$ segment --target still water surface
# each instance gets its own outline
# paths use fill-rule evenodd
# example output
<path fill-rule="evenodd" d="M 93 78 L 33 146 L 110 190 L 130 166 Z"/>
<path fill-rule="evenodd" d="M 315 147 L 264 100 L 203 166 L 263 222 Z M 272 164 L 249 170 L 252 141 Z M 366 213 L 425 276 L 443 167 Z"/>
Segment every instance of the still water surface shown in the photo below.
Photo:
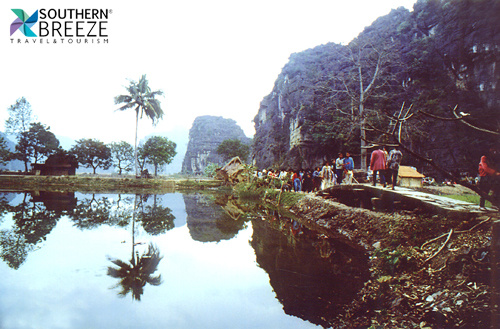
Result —
<path fill-rule="evenodd" d="M 40 328 L 312 328 L 326 326 L 327 320 L 336 316 L 343 304 L 349 302 L 368 277 L 365 256 L 317 233 L 309 231 L 296 222 L 273 211 L 240 204 L 228 197 L 195 193 L 189 194 L 174 193 L 155 196 L 37 192 L 33 193 L 0 193 L 0 329 Z"/>

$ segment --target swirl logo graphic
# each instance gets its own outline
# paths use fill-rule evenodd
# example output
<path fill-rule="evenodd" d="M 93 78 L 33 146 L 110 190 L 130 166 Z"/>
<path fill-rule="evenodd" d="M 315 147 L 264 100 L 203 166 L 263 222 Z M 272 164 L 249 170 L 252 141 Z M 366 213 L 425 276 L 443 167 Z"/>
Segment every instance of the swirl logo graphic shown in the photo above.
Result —
<path fill-rule="evenodd" d="M 24 10 L 20 9 L 10 9 L 19 17 L 10 25 L 10 33 L 11 37 L 18 29 L 27 37 L 38 37 L 31 29 L 33 25 L 37 23 L 38 19 L 38 9 L 29 17 Z"/>

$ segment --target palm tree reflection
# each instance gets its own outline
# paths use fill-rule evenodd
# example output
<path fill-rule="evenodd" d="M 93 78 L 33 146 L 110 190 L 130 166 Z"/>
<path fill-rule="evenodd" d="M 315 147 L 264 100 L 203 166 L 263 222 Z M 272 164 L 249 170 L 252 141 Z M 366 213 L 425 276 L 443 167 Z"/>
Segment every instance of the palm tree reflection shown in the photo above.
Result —
<path fill-rule="evenodd" d="M 130 291 L 132 294 L 132 298 L 139 301 L 144 290 L 144 286 L 148 283 L 154 286 L 157 286 L 161 284 L 161 273 L 156 276 L 153 275 L 157 268 L 162 258 L 157 247 L 150 243 L 147 252 L 139 257 L 138 251 L 132 258 L 129 263 L 124 262 L 118 259 L 111 259 L 109 260 L 118 267 L 109 266 L 107 274 L 112 277 L 121 280 L 112 288 L 121 287 L 121 291 L 117 294 L 121 297 L 125 297 Z"/>
<path fill-rule="evenodd" d="M 149 243 L 147 252 L 140 256 L 138 251 L 135 251 L 135 227 L 137 203 L 137 194 L 134 203 L 134 209 L 132 219 L 132 253 L 130 262 L 128 263 L 118 259 L 108 259 L 117 267 L 109 266 L 108 269 L 107 274 L 112 277 L 120 280 L 113 288 L 121 287 L 121 291 L 117 294 L 121 297 L 125 297 L 130 291 L 132 294 L 132 298 L 139 301 L 144 291 L 144 286 L 148 283 L 154 286 L 157 286 L 161 284 L 161 274 L 154 276 L 162 257 L 157 246 Z"/>

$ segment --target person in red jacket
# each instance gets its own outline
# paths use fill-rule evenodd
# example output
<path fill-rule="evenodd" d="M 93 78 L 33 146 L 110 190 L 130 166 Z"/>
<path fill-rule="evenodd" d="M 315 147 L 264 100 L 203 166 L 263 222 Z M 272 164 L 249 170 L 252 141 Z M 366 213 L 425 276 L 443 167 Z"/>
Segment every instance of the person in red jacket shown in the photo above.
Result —
<path fill-rule="evenodd" d="M 479 178 L 479 187 L 484 193 L 488 194 L 492 189 L 494 197 L 500 197 L 497 195 L 499 192 L 499 179 L 500 173 L 495 167 L 494 161 L 496 153 L 496 149 L 490 149 L 489 155 L 482 155 L 478 168 Z M 480 207 L 485 208 L 485 199 L 482 197 L 480 197 Z"/>
<path fill-rule="evenodd" d="M 378 149 L 373 151 L 371 155 L 370 163 L 370 167 L 373 172 L 373 186 L 377 185 L 376 184 L 377 176 L 377 172 L 380 176 L 380 183 L 384 185 L 385 188 L 387 186 L 386 185 L 384 173 L 386 169 L 386 156 L 384 152 L 381 147 Z"/>

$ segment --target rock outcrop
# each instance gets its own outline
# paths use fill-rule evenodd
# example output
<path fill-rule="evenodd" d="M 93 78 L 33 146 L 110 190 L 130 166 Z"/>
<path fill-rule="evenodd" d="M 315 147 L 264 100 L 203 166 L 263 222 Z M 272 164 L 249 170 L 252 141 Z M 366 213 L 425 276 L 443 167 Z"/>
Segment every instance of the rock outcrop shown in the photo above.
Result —
<path fill-rule="evenodd" d="M 262 100 L 258 113 L 254 119 L 256 133 L 254 139 L 253 154 L 254 164 L 260 168 L 268 168 L 277 164 L 282 167 L 304 168 L 317 166 L 323 163 L 329 150 L 316 143 L 304 124 L 309 119 L 310 113 L 309 105 L 315 102 L 314 86 L 322 77 L 336 71 L 335 55 L 340 45 L 330 43 L 299 53 L 292 54 L 289 61 L 282 70 L 276 81 L 272 92 Z"/>
<path fill-rule="evenodd" d="M 490 145 L 498 145 L 498 70 L 493 69 L 499 64 L 491 55 L 491 47 L 477 47 L 491 43 L 485 41 L 491 33 L 489 20 L 491 8 L 475 6 L 478 15 L 448 6 L 447 2 L 434 2 L 420 1 L 412 13 L 401 7 L 376 20 L 347 45 L 329 43 L 291 55 L 278 77 L 270 94 L 264 97 L 254 121 L 256 131 L 252 148 L 253 164 L 259 168 L 310 169 L 336 158 L 339 151 L 352 153 L 356 168 L 366 168 L 373 145 L 392 143 L 392 136 L 383 133 L 393 131 L 395 119 L 404 103 L 407 109 L 412 103 L 412 118 L 405 121 L 399 132 L 403 144 L 413 150 L 404 154 L 403 164 L 416 167 L 425 174 L 439 179 L 441 174 L 420 158 L 434 159 L 439 166 L 461 173 L 477 174 L 477 162 Z M 468 113 L 470 120 L 482 128 L 489 127 L 490 134 L 473 129 L 461 122 L 450 120 L 454 105 Z M 462 26 L 483 26 L 482 31 L 463 35 L 454 24 Z M 448 40 L 464 40 L 459 45 Z M 433 115 L 424 117 L 423 112 Z"/>
<path fill-rule="evenodd" d="M 220 165 L 224 165 L 222 157 L 217 154 L 216 150 L 220 143 L 229 139 L 237 139 L 246 144 L 250 144 L 251 139 L 246 137 L 242 129 L 238 126 L 234 120 L 221 117 L 211 116 L 200 116 L 195 119 L 189 133 L 189 141 L 183 163 L 182 168 L 183 173 L 197 174 L 202 173 L 208 164 L 213 163 Z"/>

